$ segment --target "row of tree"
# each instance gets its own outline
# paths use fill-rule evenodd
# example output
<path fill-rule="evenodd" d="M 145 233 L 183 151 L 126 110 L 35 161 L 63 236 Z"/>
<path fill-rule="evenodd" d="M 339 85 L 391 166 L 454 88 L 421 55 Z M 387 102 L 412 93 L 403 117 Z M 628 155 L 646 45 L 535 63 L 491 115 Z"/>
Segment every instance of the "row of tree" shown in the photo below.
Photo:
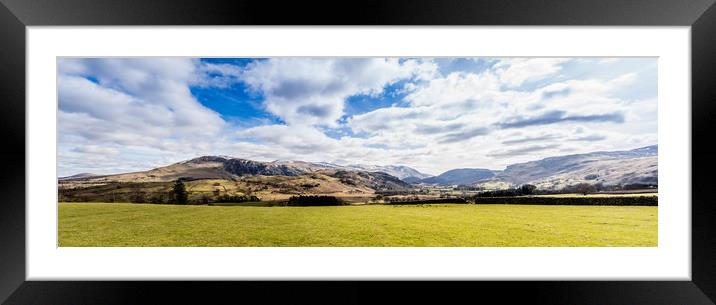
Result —
<path fill-rule="evenodd" d="M 130 196 L 130 202 L 135 203 L 170 204 L 185 205 L 191 203 L 184 183 L 179 179 L 174 182 L 171 190 L 167 193 L 157 193 L 148 198 L 143 192 L 138 192 Z M 218 196 L 218 194 L 212 198 L 206 195 L 199 199 L 199 201 L 194 201 L 193 203 L 207 204 L 211 202 L 236 202 L 259 201 L 259 198 L 255 196 L 246 196 L 224 195 Z"/>
<path fill-rule="evenodd" d="M 146 192 L 137 191 L 129 196 L 129 202 L 134 203 L 168 204 L 185 205 L 189 203 L 188 193 L 184 184 L 181 180 L 177 180 L 174 184 L 169 192 L 154 193 L 148 197 Z M 109 200 L 114 203 L 114 197 Z"/>
<path fill-rule="evenodd" d="M 503 189 L 499 190 L 485 191 L 477 193 L 476 197 L 504 197 L 519 196 L 530 195 L 534 194 L 537 188 L 536 186 L 529 184 L 525 184 L 521 186 L 516 188 Z"/>
<path fill-rule="evenodd" d="M 536 186 L 529 184 L 525 184 L 519 187 L 500 190 L 494 190 L 478 192 L 476 197 L 505 197 L 544 194 L 567 194 L 576 193 L 585 195 L 598 192 L 607 191 L 632 190 L 645 189 L 655 189 L 656 185 L 636 184 L 605 186 L 600 183 L 593 184 L 587 183 L 579 183 L 574 185 L 570 185 L 558 190 L 537 190 Z"/>
<path fill-rule="evenodd" d="M 504 197 L 521 196 L 538 194 L 559 193 L 577 193 L 585 195 L 596 192 L 601 190 L 598 185 L 587 183 L 579 183 L 579 184 L 568 186 L 556 192 L 538 191 L 536 186 L 529 184 L 525 184 L 519 187 L 500 190 L 485 191 L 477 193 L 476 197 Z"/>
<path fill-rule="evenodd" d="M 299 196 L 293 196 L 289 198 L 286 204 L 288 206 L 334 206 L 347 205 L 347 203 L 341 199 L 334 196 L 307 196 L 301 195 Z"/>

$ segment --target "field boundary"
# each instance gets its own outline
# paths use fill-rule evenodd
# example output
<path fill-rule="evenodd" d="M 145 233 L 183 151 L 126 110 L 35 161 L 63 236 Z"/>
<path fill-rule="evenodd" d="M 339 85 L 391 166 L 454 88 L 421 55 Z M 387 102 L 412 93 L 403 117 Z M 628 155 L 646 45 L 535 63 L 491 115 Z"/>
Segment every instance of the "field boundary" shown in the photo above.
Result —
<path fill-rule="evenodd" d="M 645 196 L 623 197 L 590 197 L 586 196 L 584 197 L 479 197 L 474 199 L 474 204 L 511 204 L 534 205 L 587 205 L 610 206 L 658 206 L 658 196 Z"/>

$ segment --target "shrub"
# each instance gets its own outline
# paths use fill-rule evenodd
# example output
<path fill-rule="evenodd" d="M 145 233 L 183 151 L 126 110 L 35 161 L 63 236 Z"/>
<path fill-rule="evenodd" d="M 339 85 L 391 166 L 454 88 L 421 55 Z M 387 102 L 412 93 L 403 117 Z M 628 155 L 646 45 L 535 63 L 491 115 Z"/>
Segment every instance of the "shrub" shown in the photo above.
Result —
<path fill-rule="evenodd" d="M 336 197 L 332 196 L 292 196 L 287 203 L 288 206 L 334 206 L 347 205 L 344 201 Z"/>
<path fill-rule="evenodd" d="M 637 183 L 633 184 L 628 184 L 623 186 L 623 189 L 626 190 L 630 190 L 647 189 L 651 189 L 655 188 L 655 185 L 647 184 L 642 184 Z"/>
<path fill-rule="evenodd" d="M 147 200 L 145 194 L 142 192 L 135 192 L 134 194 L 130 196 L 130 202 L 133 203 L 147 203 Z"/>
<path fill-rule="evenodd" d="M 521 195 L 530 195 L 534 193 L 537 188 L 536 187 L 536 186 L 529 184 L 525 184 L 520 187 L 520 191 Z"/>
<path fill-rule="evenodd" d="M 509 189 L 499 190 L 487 191 L 481 192 L 476 195 L 476 197 L 502 197 L 517 196 L 522 195 L 520 189 L 511 188 Z"/>
<path fill-rule="evenodd" d="M 225 195 L 227 194 L 219 196 L 216 200 L 216 202 L 223 203 L 232 203 L 251 202 L 256 202 L 261 200 L 257 196 L 237 195 Z"/>
<path fill-rule="evenodd" d="M 609 197 L 583 197 L 578 197 L 479 197 L 475 198 L 475 204 L 514 204 L 537 205 L 586 205 L 631 206 L 658 206 L 658 196 L 643 196 L 625 197 L 621 196 Z"/>
<path fill-rule="evenodd" d="M 165 198 L 163 194 L 156 194 L 150 198 L 150 203 L 155 204 L 161 204 L 165 203 Z"/>
<path fill-rule="evenodd" d="M 449 199 L 437 199 L 419 200 L 397 201 L 390 201 L 386 204 L 393 205 L 404 205 L 429 204 L 452 203 L 468 203 L 468 201 L 464 198 L 451 198 Z"/>

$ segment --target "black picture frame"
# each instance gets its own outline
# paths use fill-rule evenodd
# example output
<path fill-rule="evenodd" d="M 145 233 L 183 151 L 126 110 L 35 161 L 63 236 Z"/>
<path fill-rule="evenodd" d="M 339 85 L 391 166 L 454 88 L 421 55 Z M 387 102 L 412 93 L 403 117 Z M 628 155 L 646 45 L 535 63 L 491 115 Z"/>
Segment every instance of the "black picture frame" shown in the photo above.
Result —
<path fill-rule="evenodd" d="M 0 0 L 0 100 L 2 107 L 0 125 L 3 135 L 0 147 L 1 163 L 0 187 L 5 200 L 0 205 L 0 300 L 7 304 L 125 304 L 144 303 L 153 298 L 172 303 L 236 303 L 256 295 L 269 302 L 281 299 L 292 302 L 366 303 L 379 300 L 401 302 L 413 300 L 445 302 L 464 298 L 470 301 L 490 300 L 495 297 L 502 302 L 519 302 L 561 304 L 713 304 L 716 299 L 716 235 L 713 231 L 716 220 L 716 205 L 709 192 L 709 174 L 716 170 L 712 131 L 716 121 L 716 9 L 713 0 L 678 1 L 674 0 L 546 0 L 454 1 L 420 0 L 337 2 L 309 1 L 279 3 L 274 1 L 110 0 Z M 120 282 L 45 282 L 25 280 L 25 192 L 26 188 L 25 125 L 25 42 L 26 26 L 46 26 L 103 25 L 411 25 L 516 25 L 539 26 L 575 25 L 592 26 L 691 26 L 692 128 L 691 141 L 692 203 L 692 281 L 607 281 L 395 282 Z"/>

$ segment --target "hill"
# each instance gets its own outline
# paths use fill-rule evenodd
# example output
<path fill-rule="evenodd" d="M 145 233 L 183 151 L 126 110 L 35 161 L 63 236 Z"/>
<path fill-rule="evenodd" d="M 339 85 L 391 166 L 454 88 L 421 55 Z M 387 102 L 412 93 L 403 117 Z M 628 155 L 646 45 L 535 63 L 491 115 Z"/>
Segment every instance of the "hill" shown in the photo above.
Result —
<path fill-rule="evenodd" d="M 437 176 L 427 178 L 411 177 L 403 178 L 403 181 L 413 184 L 424 184 L 448 186 L 455 185 L 473 185 L 487 189 L 503 189 L 528 183 L 536 185 L 539 189 L 558 189 L 583 182 L 587 182 L 592 184 L 599 183 L 606 185 L 624 185 L 633 184 L 658 185 L 658 146 L 654 145 L 625 151 L 604 151 L 551 157 L 528 162 L 509 165 L 503 171 L 475 168 L 452 169 Z"/>
<path fill-rule="evenodd" d="M 184 180 L 192 200 L 198 201 L 204 197 L 217 198 L 222 195 L 254 195 L 266 200 L 282 200 L 294 195 L 312 195 L 319 194 L 346 197 L 369 197 L 377 191 L 401 191 L 410 190 L 412 186 L 391 175 L 381 172 L 370 172 L 328 167 L 301 161 L 283 161 L 265 162 L 218 156 L 205 156 L 146 171 L 102 176 L 78 176 L 74 178 L 65 178 L 59 181 L 60 195 L 67 201 L 151 201 L 153 196 L 167 196 L 174 180 Z M 156 201 L 166 200 L 161 198 Z"/>
<path fill-rule="evenodd" d="M 271 163 L 279 164 L 302 169 L 305 171 L 313 171 L 330 169 L 334 169 L 348 171 L 377 172 L 382 172 L 400 179 L 403 180 L 410 177 L 416 177 L 420 179 L 431 177 L 431 175 L 423 173 L 410 167 L 402 165 L 388 165 L 384 166 L 378 165 L 353 164 L 349 165 L 341 165 L 325 162 L 315 162 L 317 163 L 291 160 L 289 161 L 275 161 Z"/>
<path fill-rule="evenodd" d="M 503 189 L 529 183 L 541 189 L 559 189 L 582 182 L 607 185 L 626 185 L 631 184 L 658 185 L 658 147 L 654 145 L 626 151 L 607 151 L 551 157 L 533 161 L 509 165 L 503 171 L 475 168 L 453 169 L 433 177 L 406 166 L 338 165 L 324 162 L 288 161 L 265 162 L 222 156 L 204 156 L 144 171 L 111 175 L 80 174 L 58 179 L 61 198 L 68 201 L 111 201 L 145 197 L 168 193 L 174 180 L 184 180 L 194 200 L 199 200 L 205 197 L 216 198 L 222 195 L 254 195 L 266 200 L 282 200 L 294 195 L 327 195 L 367 199 L 377 193 L 413 191 L 426 185 L 450 186 L 455 185 L 471 185 L 486 189 Z"/>
<path fill-rule="evenodd" d="M 419 171 L 410 167 L 402 165 L 390 165 L 384 166 L 372 165 L 354 164 L 343 167 L 347 170 L 352 170 L 374 172 L 382 172 L 398 178 L 405 181 L 406 178 L 415 177 L 419 179 L 427 178 L 433 175 L 426 174 Z"/>
<path fill-rule="evenodd" d="M 477 185 L 484 186 L 497 183 L 514 186 L 527 183 L 535 185 L 542 189 L 557 189 L 582 182 L 595 183 L 601 183 L 605 185 L 616 185 L 637 184 L 658 185 L 658 147 L 656 145 L 625 151 L 596 152 L 552 157 L 534 161 L 510 165 L 490 179 L 477 183 Z"/>
<path fill-rule="evenodd" d="M 464 169 L 455 169 L 447 171 L 440 175 L 420 180 L 421 183 L 429 184 L 450 185 L 465 185 L 477 183 L 479 181 L 487 179 L 495 176 L 495 173 L 491 170 L 485 169 L 462 168 Z"/>
<path fill-rule="evenodd" d="M 75 175 L 63 177 L 59 177 L 58 180 L 70 180 L 74 179 L 87 178 L 97 176 L 96 174 L 88 173 L 81 173 Z"/>

